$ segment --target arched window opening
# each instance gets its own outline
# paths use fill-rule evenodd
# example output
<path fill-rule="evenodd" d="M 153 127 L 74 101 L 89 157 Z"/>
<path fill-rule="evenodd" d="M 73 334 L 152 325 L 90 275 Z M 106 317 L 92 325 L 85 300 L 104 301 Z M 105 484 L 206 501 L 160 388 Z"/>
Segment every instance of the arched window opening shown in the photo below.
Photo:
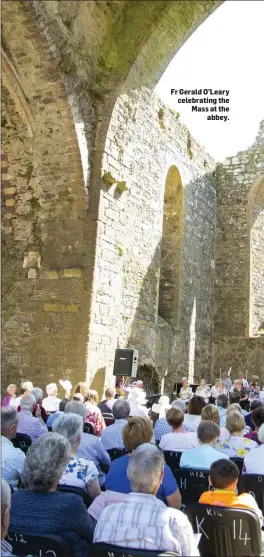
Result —
<path fill-rule="evenodd" d="M 182 234 L 183 212 L 183 188 L 180 174 L 176 166 L 171 166 L 166 177 L 163 214 L 163 225 L 161 251 L 160 278 L 159 291 L 159 305 L 158 312 L 160 316 L 174 326 L 178 326 L 179 312 L 180 288 L 181 266 L 181 252 Z"/>
<path fill-rule="evenodd" d="M 249 332 L 250 336 L 264 335 L 264 177 L 262 177 L 253 188 L 249 198 L 250 250 L 250 315 Z"/>

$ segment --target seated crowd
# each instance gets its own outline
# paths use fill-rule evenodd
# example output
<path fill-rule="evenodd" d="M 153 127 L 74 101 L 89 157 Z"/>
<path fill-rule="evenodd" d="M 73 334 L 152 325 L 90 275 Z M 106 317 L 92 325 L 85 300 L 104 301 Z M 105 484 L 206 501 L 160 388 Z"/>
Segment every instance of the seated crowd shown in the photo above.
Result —
<path fill-rule="evenodd" d="M 67 381 L 61 383 L 65 391 L 65 398 L 58 398 L 57 384 L 46 385 L 47 397 L 43 399 L 43 390 L 29 382 L 22 383 L 21 395 L 16 395 L 16 384 L 9 385 L 2 403 L 1 418 L 2 464 L 1 506 L 2 528 L 2 555 L 12 556 L 12 547 L 5 538 L 9 530 L 14 533 L 59 536 L 69 541 L 73 556 L 92 555 L 89 548 L 90 544 L 102 543 L 135 549 L 172 551 L 177 555 L 196 556 L 199 552 L 193 530 L 182 506 L 181 489 L 177 474 L 183 468 L 207 471 L 211 491 L 204 491 L 199 500 L 200 504 L 250 509 L 254 511 L 263 525 L 263 509 L 259 508 L 253 496 L 248 493 L 236 494 L 240 471 L 233 459 L 240 459 L 244 474 L 264 475 L 264 403 L 256 384 L 248 386 L 241 373 L 233 385 L 226 373 L 210 388 L 203 379 L 194 394 L 185 377 L 177 399 L 171 402 L 167 396 L 160 397 L 159 404 L 154 404 L 151 411 L 146 408 L 146 397 L 141 380 L 126 390 L 119 385 L 119 398 L 115 398 L 116 389 L 106 388 L 105 399 L 100 402 L 96 391 L 90 389 L 86 382 L 79 383 L 71 397 L 71 384 Z M 176 473 L 166 462 L 168 452 L 177 455 L 178 461 Z M 249 412 L 245 410 L 244 401 L 250 402 Z"/>

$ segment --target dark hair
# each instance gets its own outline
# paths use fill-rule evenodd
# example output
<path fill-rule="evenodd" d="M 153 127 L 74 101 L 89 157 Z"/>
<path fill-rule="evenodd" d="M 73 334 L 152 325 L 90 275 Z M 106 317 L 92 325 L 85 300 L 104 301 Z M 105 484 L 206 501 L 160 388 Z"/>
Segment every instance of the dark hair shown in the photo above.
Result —
<path fill-rule="evenodd" d="M 227 408 L 228 404 L 228 399 L 227 395 L 223 394 L 220 394 L 217 400 L 217 406 L 220 406 L 224 408 Z"/>
<path fill-rule="evenodd" d="M 253 410 L 251 418 L 256 427 L 259 428 L 264 422 L 264 406 L 260 407 L 259 407 Z"/>
<path fill-rule="evenodd" d="M 175 429 L 179 428 L 182 424 L 184 420 L 184 415 L 182 411 L 179 408 L 173 407 L 169 409 L 168 409 L 166 413 L 166 419 L 169 425 L 173 427 Z"/>
<path fill-rule="evenodd" d="M 254 400 L 251 401 L 250 406 L 250 410 L 252 411 L 263 406 L 263 403 L 259 400 L 254 399 Z"/>
<path fill-rule="evenodd" d="M 233 392 L 229 394 L 229 402 L 230 404 L 237 403 L 238 403 L 239 405 L 241 396 L 239 392 Z"/>
<path fill-rule="evenodd" d="M 212 463 L 210 470 L 210 476 L 211 482 L 213 487 L 217 489 L 225 489 L 233 483 L 239 476 L 239 469 L 233 461 L 225 459 L 221 459 Z"/>
<path fill-rule="evenodd" d="M 70 400 L 69 398 L 64 398 L 66 399 L 61 400 L 59 404 L 59 411 L 63 411 L 63 413 L 67 404 Z"/>
<path fill-rule="evenodd" d="M 203 408 L 204 408 L 206 404 L 204 398 L 200 396 L 194 395 L 190 400 L 188 404 L 188 414 L 195 415 L 201 415 L 201 412 Z"/>

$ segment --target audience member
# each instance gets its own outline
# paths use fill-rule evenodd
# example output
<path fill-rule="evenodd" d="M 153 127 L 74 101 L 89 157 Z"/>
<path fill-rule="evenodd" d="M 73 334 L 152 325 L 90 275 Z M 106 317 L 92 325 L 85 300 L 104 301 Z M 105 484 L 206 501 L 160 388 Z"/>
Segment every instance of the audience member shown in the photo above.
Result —
<path fill-rule="evenodd" d="M 10 487 L 6 481 L 3 478 L 1 481 L 1 557 L 13 557 L 12 552 L 12 548 L 10 544 L 5 540 L 8 530 L 10 519 L 11 495 L 11 491 Z"/>
<path fill-rule="evenodd" d="M 211 390 L 209 386 L 206 383 L 206 381 L 203 377 L 200 381 L 200 386 L 197 387 L 196 391 L 196 395 L 201 397 L 204 398 L 205 402 L 208 403 L 211 394 Z"/>
<path fill-rule="evenodd" d="M 230 392 L 229 399 L 229 403 L 230 407 L 232 404 L 237 404 L 240 406 L 240 410 L 242 414 L 242 415 L 246 416 L 248 413 L 246 410 L 242 409 L 240 405 L 241 397 L 240 393 L 234 390 L 233 392 Z"/>
<path fill-rule="evenodd" d="M 100 437 L 102 432 L 105 428 L 105 423 L 101 411 L 97 406 L 99 401 L 99 399 L 97 391 L 89 389 L 88 383 L 84 382 L 79 384 L 81 393 L 84 397 L 84 404 L 86 411 L 86 416 L 85 423 L 91 423 L 97 436 Z"/>
<path fill-rule="evenodd" d="M 36 418 L 37 417 L 36 414 L 38 413 L 38 409 L 40 409 L 40 416 L 42 419 L 44 423 L 46 423 L 48 417 L 46 412 L 43 406 L 42 407 L 43 395 L 43 391 L 41 388 L 37 387 L 36 387 L 32 389 L 31 394 L 35 397 L 36 401 L 36 405 L 37 405 L 33 412 L 33 414 Z"/>
<path fill-rule="evenodd" d="M 25 455 L 20 449 L 14 447 L 11 441 L 16 435 L 18 420 L 18 415 L 16 409 L 11 406 L 8 406 L 1 409 L 1 445 L 2 449 L 1 460 L 2 476 L 14 490 L 17 488 L 19 480 L 21 479 L 24 465 Z"/>
<path fill-rule="evenodd" d="M 47 412 L 55 412 L 59 409 L 59 405 L 61 401 L 61 399 L 57 398 L 57 395 L 58 391 L 56 383 L 51 383 L 46 386 L 46 390 L 48 397 L 44 398 L 42 402 L 42 405 L 46 411 Z"/>
<path fill-rule="evenodd" d="M 107 413 L 112 413 L 113 404 L 115 403 L 115 398 L 116 390 L 113 388 L 106 388 L 105 391 L 105 399 L 98 404 L 99 409 L 101 410 L 102 414 Z"/>
<path fill-rule="evenodd" d="M 40 436 L 47 432 L 47 427 L 40 420 L 40 411 L 38 408 L 39 417 L 34 417 L 32 414 L 36 405 L 36 400 L 34 396 L 30 394 L 26 394 L 22 397 L 20 402 L 21 410 L 18 414 L 18 418 L 17 433 L 21 433 L 26 434 L 31 438 L 32 442 Z"/>
<path fill-rule="evenodd" d="M 193 393 L 188 381 L 186 377 L 185 376 L 182 380 L 182 386 L 180 390 L 179 397 L 182 400 L 186 403 L 188 403 L 189 402 L 193 395 Z"/>
<path fill-rule="evenodd" d="M 64 413 L 67 403 L 71 400 L 67 398 L 62 400 L 61 401 L 59 405 L 59 410 L 52 414 L 49 414 L 47 421 L 47 424 L 46 424 L 48 428 L 52 428 L 52 426 L 54 422 L 60 415 Z"/>
<path fill-rule="evenodd" d="M 154 429 L 154 436 L 156 443 L 160 442 L 162 436 L 173 431 L 171 427 L 168 423 L 166 417 L 166 412 L 164 417 L 159 417 L 159 419 L 155 422 Z M 168 406 L 175 408 L 179 408 L 184 414 L 186 411 L 186 403 L 182 400 L 179 398 L 175 399 L 177 400 L 172 401 L 171 405 Z M 182 429 L 183 431 L 187 430 L 183 423 Z M 153 408 L 154 404 L 152 407 Z"/>
<path fill-rule="evenodd" d="M 130 493 L 131 487 L 127 474 L 127 469 L 131 455 L 135 448 L 142 443 L 150 443 L 153 438 L 153 429 L 152 422 L 146 417 L 132 417 L 124 427 L 122 432 L 123 436 L 123 441 L 128 453 L 112 462 L 111 467 L 106 478 L 105 485 L 107 489 L 124 493 Z M 181 496 L 175 479 L 169 467 L 165 463 L 164 472 L 164 477 L 156 496 L 169 506 L 176 508 L 180 508 L 181 502 Z"/>
<path fill-rule="evenodd" d="M 253 449 L 248 452 L 244 459 L 243 473 L 248 474 L 255 474 L 264 475 L 264 424 L 262 424 L 259 429 L 258 434 L 258 439 L 261 444 L 257 449 Z"/>
<path fill-rule="evenodd" d="M 98 480 L 98 471 L 94 463 L 91 461 L 77 456 L 77 451 L 81 440 L 81 436 L 83 429 L 83 420 L 80 415 L 69 413 L 63 413 L 53 424 L 52 431 L 64 436 L 69 442 L 71 446 L 71 456 L 70 461 L 59 480 L 59 485 L 69 485 L 81 488 L 87 491 L 91 500 L 101 493 L 101 492 Z"/>
<path fill-rule="evenodd" d="M 183 452 L 180 461 L 180 468 L 189 468 L 209 470 L 212 463 L 223 458 L 223 454 L 219 451 L 215 449 L 215 446 L 220 434 L 220 427 L 212 421 L 202 420 L 198 427 L 197 433 L 201 446 L 196 448 L 187 450 Z M 227 455 L 225 458 L 229 458 Z"/>
<path fill-rule="evenodd" d="M 205 401 L 204 398 L 196 395 L 194 395 L 189 402 L 188 407 L 187 414 L 185 414 L 184 419 L 184 425 L 187 430 L 196 432 L 198 427 L 201 420 L 201 412 L 205 405 Z"/>
<path fill-rule="evenodd" d="M 252 411 L 259 407 L 264 407 L 263 402 L 262 404 L 261 400 L 252 400 L 250 403 L 250 412 L 245 416 L 245 420 L 246 426 L 250 427 L 253 432 L 255 430 L 255 426 L 252 421 Z"/>
<path fill-rule="evenodd" d="M 103 486 L 105 482 L 105 472 L 108 472 L 111 464 L 110 458 L 107 452 L 104 448 L 100 440 L 97 436 L 88 433 L 84 433 L 82 430 L 81 435 L 81 440 L 77 450 L 77 457 L 92 461 L 95 465 L 98 471 L 98 477 L 99 485 Z M 83 419 L 83 423 L 85 422 L 86 412 L 84 406 L 79 402 L 75 401 L 71 401 L 66 404 L 65 410 L 65 414 L 70 413 L 79 415 Z"/>
<path fill-rule="evenodd" d="M 226 427 L 229 433 L 229 437 L 225 439 L 220 439 L 217 444 L 217 449 L 231 457 L 237 457 L 244 458 L 249 451 L 253 448 L 257 448 L 258 444 L 254 441 L 243 437 L 243 433 L 245 426 L 245 422 L 244 418 L 240 412 L 236 410 L 228 412 L 226 419 Z"/>
<path fill-rule="evenodd" d="M 16 407 L 17 406 L 16 402 L 17 402 L 18 395 L 16 394 L 17 386 L 14 384 L 10 384 L 7 388 L 7 393 L 4 397 L 2 403 L 2 407 L 10 405 L 10 404 Z"/>
<path fill-rule="evenodd" d="M 26 457 L 24 471 L 24 479 L 25 489 L 16 491 L 12 496 L 11 517 L 10 524 L 12 531 L 25 534 L 33 532 L 37 535 L 60 535 L 71 543 L 71 556 L 82 557 L 88 554 L 88 545 L 93 539 L 93 524 L 81 497 L 72 493 L 63 493 L 56 491 L 58 482 L 71 458 L 71 449 L 68 440 L 63 436 L 56 433 L 48 433 L 38 439 L 29 447 Z"/>
<path fill-rule="evenodd" d="M 130 458 L 127 470 L 129 484 L 131 488 L 129 493 L 122 503 L 107 506 L 103 511 L 96 526 L 94 536 L 94 543 L 102 542 L 124 547 L 148 550 L 164 550 L 175 551 L 178 555 L 188 556 L 199 555 L 191 526 L 186 516 L 179 510 L 167 508 L 164 503 L 156 498 L 164 479 L 164 457 L 160 449 L 155 444 L 145 443 L 135 448 Z M 131 420 L 147 420 L 147 418 L 131 418 Z"/>
<path fill-rule="evenodd" d="M 164 451 L 182 451 L 186 449 L 194 448 L 198 446 L 198 440 L 196 432 L 183 432 L 182 426 L 184 419 L 184 415 L 182 411 L 178 408 L 173 407 L 169 409 L 166 414 L 166 418 L 168 423 L 172 429 L 172 433 L 168 433 L 162 436 L 160 443 L 160 448 Z"/>
<path fill-rule="evenodd" d="M 142 388 L 135 387 L 130 390 L 128 396 L 128 400 L 130 407 L 130 416 L 148 416 L 148 411 L 145 405 L 146 403 L 146 394 L 142 389 Z"/>
<path fill-rule="evenodd" d="M 221 459 L 211 464 L 210 471 L 209 482 L 213 489 L 213 490 L 205 492 L 200 496 L 199 503 L 205 504 L 228 507 L 249 509 L 254 510 L 258 516 L 262 527 L 263 518 L 262 513 L 257 504 L 253 496 L 247 493 L 243 493 L 237 496 L 237 486 L 239 474 L 239 470 L 235 463 L 229 460 Z"/>
<path fill-rule="evenodd" d="M 122 433 L 123 428 L 127 423 L 129 417 L 130 411 L 130 406 L 128 401 L 124 398 L 120 398 L 114 402 L 112 411 L 115 419 L 115 423 L 109 426 L 102 431 L 101 440 L 103 446 L 105 450 L 109 450 L 114 448 L 119 449 L 124 449 Z"/>
<path fill-rule="evenodd" d="M 226 412 L 228 405 L 228 398 L 226 394 L 220 394 L 217 400 L 217 406 L 219 411 L 220 417 L 220 425 L 221 427 L 225 427 L 226 417 Z"/>
<path fill-rule="evenodd" d="M 252 421 L 255 427 L 254 431 L 245 434 L 244 437 L 255 441 L 260 445 L 261 445 L 261 443 L 258 438 L 258 433 L 259 429 L 264 422 L 264 406 L 263 406 L 256 408 L 252 413 Z"/>
<path fill-rule="evenodd" d="M 224 438 L 228 437 L 229 433 L 225 428 L 220 427 L 220 418 L 219 409 L 213 404 L 207 404 L 202 410 L 201 415 L 201 419 L 204 420 L 208 420 L 214 422 L 219 426 L 220 430 L 220 438 Z"/>

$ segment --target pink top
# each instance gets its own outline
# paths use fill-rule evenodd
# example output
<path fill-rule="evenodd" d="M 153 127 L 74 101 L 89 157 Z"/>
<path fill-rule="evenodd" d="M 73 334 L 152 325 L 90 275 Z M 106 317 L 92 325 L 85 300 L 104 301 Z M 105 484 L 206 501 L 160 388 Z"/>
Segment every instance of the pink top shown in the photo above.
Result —
<path fill-rule="evenodd" d="M 108 490 L 104 492 L 97 496 L 88 509 L 88 512 L 97 522 L 104 509 L 107 505 L 119 503 L 124 501 L 128 494 L 116 492 L 114 491 Z"/>

